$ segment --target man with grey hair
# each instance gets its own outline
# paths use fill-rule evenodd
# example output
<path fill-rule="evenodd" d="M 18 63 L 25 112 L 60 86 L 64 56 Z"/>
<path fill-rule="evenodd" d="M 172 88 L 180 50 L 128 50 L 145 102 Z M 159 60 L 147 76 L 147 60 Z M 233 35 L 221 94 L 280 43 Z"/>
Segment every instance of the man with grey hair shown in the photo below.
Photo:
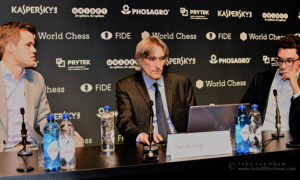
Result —
<path fill-rule="evenodd" d="M 167 140 L 167 135 L 173 133 L 182 132 L 186 132 L 187 128 L 188 115 L 189 107 L 196 104 L 191 82 L 186 75 L 175 73 L 166 72 L 165 65 L 169 54 L 167 45 L 157 37 L 153 36 L 150 36 L 139 42 L 136 48 L 136 60 L 139 67 L 136 73 L 117 82 L 116 87 L 116 91 L 118 114 L 117 126 L 120 132 L 125 138 L 125 142 L 140 142 L 149 145 L 148 134 L 150 126 L 150 122 L 151 108 L 153 111 L 153 119 L 154 135 L 153 137 L 156 144 Z M 151 101 L 153 102 L 153 106 L 151 106 Z"/>

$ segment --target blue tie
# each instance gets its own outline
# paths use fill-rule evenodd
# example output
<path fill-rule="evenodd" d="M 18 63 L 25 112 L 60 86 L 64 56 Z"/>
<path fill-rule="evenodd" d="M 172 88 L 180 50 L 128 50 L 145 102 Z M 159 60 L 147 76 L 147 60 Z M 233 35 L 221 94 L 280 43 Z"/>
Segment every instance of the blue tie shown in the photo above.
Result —
<path fill-rule="evenodd" d="M 160 91 L 159 91 L 157 83 L 154 83 L 153 85 L 155 88 L 155 99 L 156 111 L 156 115 L 158 123 L 158 133 L 163 137 L 164 141 L 167 141 L 167 137 L 169 133 L 170 135 L 170 130 L 168 124 L 164 110 L 164 109 L 161 97 Z"/>

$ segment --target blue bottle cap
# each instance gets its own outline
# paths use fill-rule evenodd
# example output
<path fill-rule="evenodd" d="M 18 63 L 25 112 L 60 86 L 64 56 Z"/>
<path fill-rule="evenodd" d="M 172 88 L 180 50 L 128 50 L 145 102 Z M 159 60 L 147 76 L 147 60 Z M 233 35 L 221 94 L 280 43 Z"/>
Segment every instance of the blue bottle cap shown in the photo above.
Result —
<path fill-rule="evenodd" d="M 62 119 L 70 119 L 70 115 L 67 113 L 65 115 L 64 113 L 62 117 L 64 118 Z"/>
<path fill-rule="evenodd" d="M 54 115 L 53 114 L 49 114 L 48 113 L 47 118 L 49 121 L 53 121 L 54 119 Z"/>
<path fill-rule="evenodd" d="M 245 105 L 239 105 L 239 109 L 241 110 L 245 110 Z"/>
<path fill-rule="evenodd" d="M 251 109 L 257 109 L 258 107 L 258 105 L 256 104 L 252 104 L 251 107 Z"/>
<path fill-rule="evenodd" d="M 107 111 L 111 110 L 110 109 L 110 106 L 106 105 L 105 107 L 104 105 L 104 110 Z"/>

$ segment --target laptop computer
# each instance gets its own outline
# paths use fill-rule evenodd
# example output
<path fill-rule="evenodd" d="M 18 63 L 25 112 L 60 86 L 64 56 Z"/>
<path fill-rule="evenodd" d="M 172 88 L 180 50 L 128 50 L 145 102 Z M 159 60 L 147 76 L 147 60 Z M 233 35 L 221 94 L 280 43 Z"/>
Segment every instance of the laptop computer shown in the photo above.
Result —
<path fill-rule="evenodd" d="M 193 132 L 219 131 L 224 130 L 229 130 L 234 128 L 235 126 L 235 118 L 238 112 L 238 106 L 242 104 L 221 104 L 219 105 L 205 105 L 191 106 L 189 111 L 189 115 L 187 131 L 188 133 Z M 242 105 L 246 105 L 246 111 L 248 115 L 250 107 L 250 106 L 249 102 Z"/>

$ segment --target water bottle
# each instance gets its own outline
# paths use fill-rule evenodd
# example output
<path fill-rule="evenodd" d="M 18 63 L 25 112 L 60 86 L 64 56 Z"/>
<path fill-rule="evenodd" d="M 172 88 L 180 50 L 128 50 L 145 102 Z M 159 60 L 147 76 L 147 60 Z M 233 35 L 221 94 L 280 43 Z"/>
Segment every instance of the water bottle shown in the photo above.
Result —
<path fill-rule="evenodd" d="M 262 151 L 262 135 L 261 116 L 258 110 L 258 106 L 257 104 L 253 104 L 252 103 L 251 108 L 249 115 L 250 120 L 249 131 L 249 143 L 250 145 L 249 152 L 253 153 L 257 153 Z"/>
<path fill-rule="evenodd" d="M 47 115 L 47 117 L 48 122 L 47 123 L 44 127 L 43 132 L 43 137 L 44 147 L 43 145 L 44 151 L 44 166 L 46 171 L 55 171 L 59 170 L 60 166 L 59 147 L 59 128 L 55 122 L 54 121 L 54 115 L 52 114 Z"/>
<path fill-rule="evenodd" d="M 75 149 L 73 135 L 74 137 L 74 129 L 72 124 L 69 120 L 70 118 L 69 114 L 63 114 L 63 120 L 60 125 L 59 146 L 60 144 L 60 157 L 61 165 L 60 167 L 64 169 L 71 169 L 75 168 L 76 164 Z"/>
<path fill-rule="evenodd" d="M 236 154 L 248 154 L 249 152 L 249 116 L 246 114 L 245 109 L 245 105 L 240 105 L 239 108 L 239 112 L 237 116 L 236 115 L 235 130 L 235 142 Z"/>
<path fill-rule="evenodd" d="M 100 122 L 101 130 L 101 150 L 104 152 L 110 152 L 114 151 L 115 147 L 114 143 L 115 139 L 114 134 L 114 117 L 112 113 L 110 111 L 110 106 L 105 106 L 104 108 L 104 112 L 101 117 L 101 124 Z"/>

